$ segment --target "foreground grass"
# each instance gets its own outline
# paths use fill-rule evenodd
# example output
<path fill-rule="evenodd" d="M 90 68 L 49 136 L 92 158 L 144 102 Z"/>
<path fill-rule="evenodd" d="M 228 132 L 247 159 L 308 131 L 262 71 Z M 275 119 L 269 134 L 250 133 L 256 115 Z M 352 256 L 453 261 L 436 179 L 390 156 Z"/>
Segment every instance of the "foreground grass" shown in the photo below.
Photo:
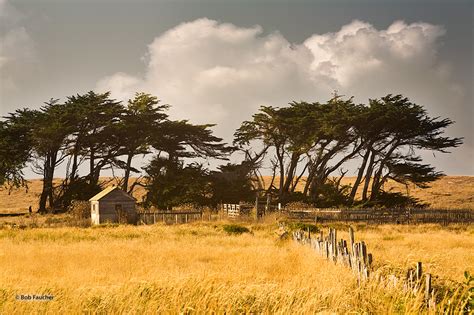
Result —
<path fill-rule="evenodd" d="M 308 313 L 327 312 L 418 313 L 425 310 L 420 296 L 413 296 L 396 287 L 373 283 L 358 285 L 356 277 L 344 268 L 323 260 L 308 248 L 289 242 L 278 242 L 273 224 L 247 225 L 251 232 L 235 235 L 225 232 L 221 223 L 197 223 L 180 226 L 126 226 L 95 228 L 16 229 L 0 230 L 0 313 L 10 314 L 33 313 L 131 312 L 142 313 L 166 312 L 170 313 L 214 311 L 218 312 L 289 313 Z M 365 238 L 380 264 L 393 260 L 395 264 L 406 262 L 406 249 L 411 248 L 413 257 L 430 250 L 432 257 L 457 253 L 444 246 L 419 247 L 419 234 L 428 239 L 441 233 L 440 237 L 451 245 L 463 240 L 459 245 L 464 250 L 472 248 L 472 231 L 469 227 L 456 231 L 440 230 L 433 226 L 417 232 L 406 230 L 397 231 L 397 227 L 383 227 L 387 231 L 365 228 L 359 234 Z M 473 267 L 474 258 L 471 253 L 460 257 L 453 255 L 451 261 L 438 260 L 439 271 L 449 270 L 441 276 L 457 276 L 457 271 Z M 25 302 L 14 299 L 17 294 L 52 294 L 55 300 L 48 302 Z M 401 247 L 397 257 L 391 250 L 384 250 L 385 243 Z M 457 265 L 454 271 L 445 267 Z M 416 235 L 410 242 L 410 234 Z"/>

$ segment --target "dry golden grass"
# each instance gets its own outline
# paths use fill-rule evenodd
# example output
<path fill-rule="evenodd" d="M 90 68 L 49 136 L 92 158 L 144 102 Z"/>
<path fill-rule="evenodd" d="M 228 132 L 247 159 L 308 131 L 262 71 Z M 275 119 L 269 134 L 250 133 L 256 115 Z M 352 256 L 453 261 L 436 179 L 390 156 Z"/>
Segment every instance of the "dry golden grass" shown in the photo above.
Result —
<path fill-rule="evenodd" d="M 410 195 L 418 198 L 422 201 L 430 204 L 432 208 L 467 209 L 474 209 L 474 176 L 447 176 L 431 184 L 431 188 L 422 189 L 411 186 L 409 188 Z M 28 185 L 28 189 L 24 188 L 16 189 L 12 190 L 10 194 L 7 189 L 0 187 L 0 213 L 5 213 L 26 212 L 30 205 L 36 210 L 42 187 L 42 181 L 38 179 L 32 179 Z M 406 193 L 406 187 L 391 181 L 386 184 L 385 188 L 400 192 Z M 133 196 L 140 201 L 145 192 L 143 187 L 137 186 Z M 353 183 L 355 177 L 348 177 L 343 179 L 342 184 L 348 184 Z M 302 190 L 304 186 L 304 177 L 298 185 L 297 190 Z M 267 185 L 271 182 L 271 177 L 265 175 L 264 180 Z M 102 178 L 101 180 L 106 181 L 110 180 L 110 178 Z M 278 177 L 274 182 L 278 184 Z M 58 178 L 55 183 L 60 183 Z M 131 183 L 136 179 L 131 179 Z"/>
<path fill-rule="evenodd" d="M 5 314 L 109 312 L 156 313 L 211 312 L 226 313 L 333 313 L 364 312 L 384 314 L 395 313 L 418 313 L 423 310 L 420 297 L 410 295 L 395 287 L 386 287 L 369 282 L 359 287 L 355 277 L 346 269 L 323 260 L 308 248 L 289 242 L 278 241 L 275 234 L 276 224 L 247 224 L 254 234 L 228 235 L 222 230 L 222 223 L 199 223 L 176 226 L 128 226 L 89 228 L 24 229 L 0 229 L 0 312 Z M 427 268 L 442 277 L 460 279 L 458 273 L 473 268 L 473 227 L 460 227 L 447 229 L 430 226 L 397 227 L 387 226 L 374 229 L 361 226 L 356 234 L 366 240 L 379 266 L 386 263 L 403 266 L 412 261 L 430 262 Z M 26 302 L 14 300 L 17 294 L 51 294 L 55 297 L 52 302 Z"/>
<path fill-rule="evenodd" d="M 356 233 L 356 241 L 364 240 L 368 246 L 369 252 L 373 252 L 375 268 L 387 266 L 404 270 L 414 266 L 419 261 L 423 262 L 425 272 L 440 276 L 445 279 L 449 279 L 462 282 L 464 271 L 469 270 L 474 273 L 474 225 L 452 225 L 445 227 L 433 224 L 415 225 L 360 225 Z M 337 238 L 349 239 L 344 227 L 339 234 Z"/>

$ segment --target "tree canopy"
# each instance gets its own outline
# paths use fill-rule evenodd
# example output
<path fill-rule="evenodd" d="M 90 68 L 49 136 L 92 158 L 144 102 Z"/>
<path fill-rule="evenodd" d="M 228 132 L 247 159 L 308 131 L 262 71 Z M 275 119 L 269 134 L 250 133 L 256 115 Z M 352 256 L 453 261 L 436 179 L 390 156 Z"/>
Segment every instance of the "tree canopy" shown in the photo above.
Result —
<path fill-rule="evenodd" d="M 144 186 L 147 192 L 143 205 L 167 208 L 186 203 L 201 205 L 215 205 L 220 202 L 252 201 L 256 194 L 272 194 L 282 203 L 299 200 L 323 207 L 367 204 L 374 205 L 413 204 L 413 200 L 384 190 L 384 184 L 389 180 L 423 187 L 442 176 L 442 172 L 423 162 L 420 153 L 426 151 L 445 153 L 462 144 L 462 139 L 444 136 L 445 130 L 454 122 L 447 118 L 431 117 L 423 107 L 400 95 L 387 95 L 378 99 L 370 99 L 368 104 L 355 104 L 352 98 L 346 99 L 338 95 L 325 102 L 291 102 L 285 107 L 263 106 L 236 130 L 232 147 L 212 133 L 213 124 L 193 124 L 188 120 L 171 120 L 167 113 L 169 105 L 162 104 L 157 97 L 146 93 L 138 93 L 126 103 L 112 99 L 109 93 L 89 92 L 68 97 L 64 102 L 52 98 L 38 109 L 21 109 L 7 115 L 0 122 L 0 184 L 16 187 L 26 184 L 23 171 L 28 165 L 43 178 L 43 187 L 38 204 L 39 211 L 45 212 L 49 209 L 65 209 L 74 199 L 85 200 L 101 189 L 100 176 L 104 170 L 120 171 L 119 182 L 123 190 L 133 192 L 137 185 Z M 350 186 L 341 184 L 349 161 L 357 166 L 355 181 Z M 235 151 L 241 151 L 244 157 L 239 163 L 228 163 L 228 158 Z M 212 159 L 224 162 L 214 170 L 207 169 L 202 162 Z M 136 156 L 147 156 L 148 164 L 141 168 L 134 164 Z M 269 164 L 272 176 L 270 183 L 264 183 L 262 175 Z M 66 170 L 63 176 L 57 174 L 60 164 Z M 138 175 L 140 180 L 130 181 L 133 175 Z M 63 177 L 60 183 L 52 181 L 56 177 Z"/>

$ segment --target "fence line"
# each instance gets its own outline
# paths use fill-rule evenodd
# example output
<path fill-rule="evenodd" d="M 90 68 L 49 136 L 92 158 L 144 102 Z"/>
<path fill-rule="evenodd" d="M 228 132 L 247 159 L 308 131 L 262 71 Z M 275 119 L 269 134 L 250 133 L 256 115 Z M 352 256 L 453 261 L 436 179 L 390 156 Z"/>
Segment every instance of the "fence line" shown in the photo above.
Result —
<path fill-rule="evenodd" d="M 400 277 L 396 275 L 383 276 L 379 273 L 374 277 L 370 276 L 374 272 L 372 264 L 373 262 L 373 255 L 367 251 L 367 246 L 364 241 L 355 242 L 354 229 L 349 226 L 349 241 L 343 239 L 337 240 L 337 230 L 330 227 L 328 235 L 324 237 L 322 230 L 317 237 L 312 237 L 310 230 L 305 231 L 301 230 L 294 231 L 292 234 L 294 242 L 304 245 L 309 246 L 327 260 L 351 269 L 357 276 L 359 282 L 368 280 L 382 282 L 387 280 L 396 285 L 402 283 L 404 288 L 415 294 L 421 290 L 424 290 L 424 296 L 426 305 L 430 308 L 435 306 L 435 298 L 434 291 L 432 287 L 432 276 L 428 273 L 423 276 L 422 262 L 418 262 L 415 268 L 409 268 L 406 273 L 406 277 Z"/>
<path fill-rule="evenodd" d="M 439 223 L 443 224 L 454 223 L 474 223 L 474 210 L 458 210 L 436 209 L 401 209 L 393 208 L 391 209 L 316 209 L 294 210 L 285 210 L 280 212 L 292 220 L 319 222 L 332 222 L 336 221 L 351 222 L 363 222 L 379 224 L 388 223 L 408 224 L 415 223 Z"/>
<path fill-rule="evenodd" d="M 176 223 L 174 224 L 183 223 L 187 223 L 192 221 L 203 220 L 202 211 L 182 211 L 178 212 L 168 211 L 158 211 L 156 212 L 140 212 L 136 215 L 138 215 L 138 221 L 144 224 L 154 224 L 158 222 L 169 223 Z"/>
<path fill-rule="evenodd" d="M 329 233 L 325 238 L 321 230 L 320 233 L 316 238 L 312 237 L 310 231 L 306 232 L 300 230 L 293 232 L 293 239 L 299 243 L 308 245 L 313 249 L 321 256 L 337 264 L 342 265 L 351 269 L 357 274 L 359 279 L 368 279 L 372 266 L 372 254 L 367 252 L 367 247 L 364 241 L 355 243 L 354 232 L 352 228 L 349 229 L 350 238 L 349 242 L 343 239 L 337 240 L 337 230 L 329 227 Z"/>

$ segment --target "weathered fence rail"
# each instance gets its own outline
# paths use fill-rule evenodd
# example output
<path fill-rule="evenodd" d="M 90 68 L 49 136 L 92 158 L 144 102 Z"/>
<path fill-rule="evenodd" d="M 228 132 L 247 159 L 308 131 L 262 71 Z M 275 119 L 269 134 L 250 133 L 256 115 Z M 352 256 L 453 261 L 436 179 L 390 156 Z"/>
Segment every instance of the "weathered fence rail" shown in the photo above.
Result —
<path fill-rule="evenodd" d="M 309 246 L 321 256 L 328 260 L 351 269 L 358 276 L 358 282 L 372 280 L 370 281 L 389 282 L 396 285 L 402 285 L 405 290 L 408 290 L 415 294 L 419 292 L 423 292 L 426 305 L 428 308 L 434 307 L 436 302 L 435 293 L 432 286 L 432 277 L 430 273 L 423 274 L 422 263 L 418 262 L 415 268 L 409 268 L 405 275 L 400 276 L 391 274 L 387 275 L 375 274 L 375 277 L 370 275 L 374 272 L 373 265 L 373 255 L 367 251 L 367 246 L 364 241 L 355 242 L 354 230 L 350 226 L 349 231 L 349 241 L 342 239 L 337 240 L 337 232 L 334 228 L 329 228 L 328 236 L 324 236 L 322 231 L 315 237 L 311 235 L 310 231 L 297 230 L 293 232 L 293 240 L 300 244 Z"/>
<path fill-rule="evenodd" d="M 186 223 L 199 220 L 202 220 L 202 211 L 182 211 L 178 212 L 174 211 L 159 211 L 155 212 L 138 212 L 138 222 L 145 224 L 154 224 L 158 222 L 169 223 L 176 223 L 174 224 L 182 223 Z"/>
<path fill-rule="evenodd" d="M 390 223 L 406 224 L 429 223 L 439 223 L 443 224 L 454 223 L 474 223 L 474 210 L 457 210 L 435 209 L 307 209 L 305 210 L 285 210 L 281 212 L 292 220 L 319 222 L 330 222 L 334 221 L 355 222 L 364 222 L 377 224 Z"/>

